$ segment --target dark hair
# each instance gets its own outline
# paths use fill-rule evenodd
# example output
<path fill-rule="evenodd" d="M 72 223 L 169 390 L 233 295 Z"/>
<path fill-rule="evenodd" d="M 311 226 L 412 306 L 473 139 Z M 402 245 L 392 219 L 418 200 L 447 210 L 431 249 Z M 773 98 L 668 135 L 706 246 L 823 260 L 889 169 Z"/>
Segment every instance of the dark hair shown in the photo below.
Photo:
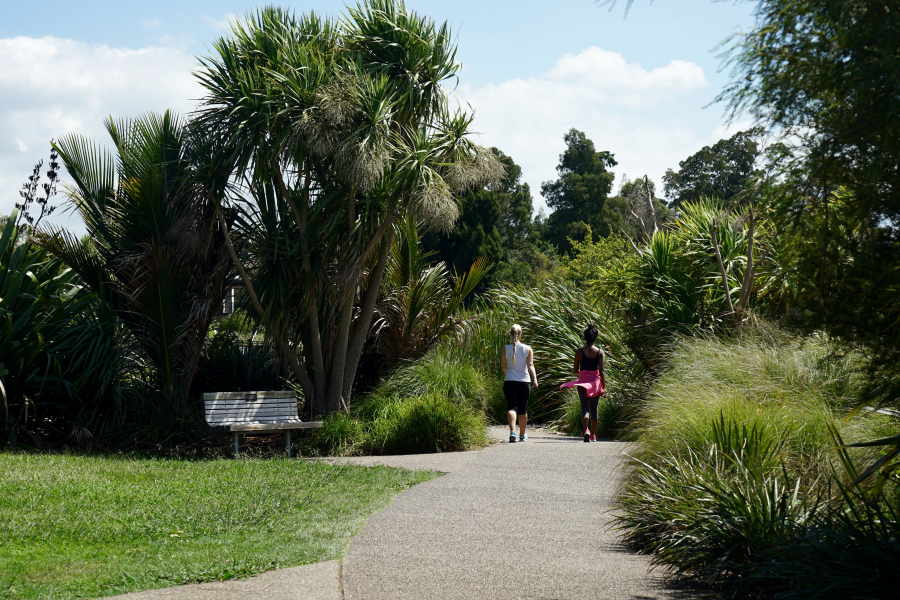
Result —
<path fill-rule="evenodd" d="M 583 333 L 583 337 L 588 345 L 593 344 L 597 338 L 599 334 L 598 330 L 593 324 L 589 324 Z"/>

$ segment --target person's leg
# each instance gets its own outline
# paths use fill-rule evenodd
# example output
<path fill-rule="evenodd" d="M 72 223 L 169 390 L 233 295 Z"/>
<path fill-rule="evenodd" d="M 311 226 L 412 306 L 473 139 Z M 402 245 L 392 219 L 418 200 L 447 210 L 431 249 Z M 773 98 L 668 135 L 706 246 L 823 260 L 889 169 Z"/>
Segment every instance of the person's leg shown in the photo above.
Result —
<path fill-rule="evenodd" d="M 591 436 L 595 437 L 596 433 L 598 418 L 598 410 L 599 396 L 590 398 L 590 426 Z"/>
<path fill-rule="evenodd" d="M 513 432 L 515 429 L 515 425 L 517 417 L 517 414 L 515 410 L 508 410 L 508 419 L 510 431 Z"/>
<path fill-rule="evenodd" d="M 590 410 L 590 400 L 587 396 L 584 388 L 580 386 L 576 386 L 579 396 L 581 407 L 581 411 L 583 426 L 586 431 L 589 427 L 589 421 L 591 413 Z"/>
<path fill-rule="evenodd" d="M 503 385 L 504 394 L 506 398 L 508 411 L 507 415 L 510 432 L 510 442 L 515 441 L 515 427 L 517 416 L 517 391 L 515 388 L 515 382 L 505 381 Z"/>
<path fill-rule="evenodd" d="M 521 382 L 521 393 L 518 404 L 519 426 L 520 430 L 519 434 L 521 439 L 525 437 L 527 422 L 527 406 L 530 395 L 530 389 L 531 391 L 530 383 Z"/>

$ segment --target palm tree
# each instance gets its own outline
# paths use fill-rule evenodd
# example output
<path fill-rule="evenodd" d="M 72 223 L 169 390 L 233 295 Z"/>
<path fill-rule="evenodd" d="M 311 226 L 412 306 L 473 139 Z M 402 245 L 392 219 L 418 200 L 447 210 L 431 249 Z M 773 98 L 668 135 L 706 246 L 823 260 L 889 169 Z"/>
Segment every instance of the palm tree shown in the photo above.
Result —
<path fill-rule="evenodd" d="M 450 334 L 462 335 L 474 317 L 458 316 L 463 303 L 487 273 L 491 266 L 485 257 L 478 258 L 467 273 L 452 277 L 445 263 L 429 264 L 432 253 L 422 252 L 421 237 L 414 220 L 406 218 L 395 238 L 385 277 L 382 283 L 382 295 L 377 303 L 374 333 L 377 349 L 388 369 L 403 361 L 415 360 L 423 356 L 444 337 Z"/>
<path fill-rule="evenodd" d="M 65 192 L 86 225 L 91 244 L 82 244 L 66 230 L 52 230 L 39 236 L 39 243 L 79 273 L 87 288 L 110 305 L 130 331 L 153 366 L 157 385 L 172 420 L 183 417 L 188 407 L 187 397 L 199 354 L 214 313 L 221 307 L 233 268 L 224 246 L 224 235 L 217 222 L 216 179 L 197 165 L 208 152 L 202 139 L 186 129 L 177 116 L 169 112 L 116 122 L 109 118 L 105 124 L 115 149 L 115 156 L 101 150 L 96 144 L 74 133 L 64 137 L 54 144 L 73 182 Z"/>
<path fill-rule="evenodd" d="M 359 359 L 371 328 L 375 305 L 387 265 L 396 223 L 412 212 L 432 227 L 451 227 L 458 213 L 452 194 L 499 178 L 502 169 L 491 152 L 472 144 L 468 136 L 469 116 L 451 112 L 443 83 L 458 70 L 449 30 L 391 0 L 372 0 L 349 10 L 345 21 L 324 20 L 313 13 L 299 17 L 280 9 L 266 8 L 233 25 L 230 37 L 215 41 L 213 57 L 203 58 L 197 76 L 207 92 L 197 118 L 199 126 L 229 141 L 221 162 L 232 166 L 234 180 L 241 184 L 232 204 L 240 209 L 233 237 L 246 243 L 243 254 L 236 246 L 229 250 L 253 306 L 276 347 L 284 354 L 304 392 L 311 415 L 334 411 L 348 405 Z M 223 230 L 231 235 L 221 210 Z"/>

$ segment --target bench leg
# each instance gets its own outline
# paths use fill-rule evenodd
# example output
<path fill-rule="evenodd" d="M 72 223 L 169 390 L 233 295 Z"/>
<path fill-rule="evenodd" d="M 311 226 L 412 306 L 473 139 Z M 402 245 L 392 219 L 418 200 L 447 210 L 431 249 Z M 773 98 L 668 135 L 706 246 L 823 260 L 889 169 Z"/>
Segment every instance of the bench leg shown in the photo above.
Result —
<path fill-rule="evenodd" d="M 238 432 L 233 432 L 233 458 L 237 458 L 239 454 L 239 436 Z"/>
<path fill-rule="evenodd" d="M 292 455 L 291 450 L 291 429 L 287 429 L 285 432 L 285 442 L 286 454 L 287 458 L 291 458 Z"/>

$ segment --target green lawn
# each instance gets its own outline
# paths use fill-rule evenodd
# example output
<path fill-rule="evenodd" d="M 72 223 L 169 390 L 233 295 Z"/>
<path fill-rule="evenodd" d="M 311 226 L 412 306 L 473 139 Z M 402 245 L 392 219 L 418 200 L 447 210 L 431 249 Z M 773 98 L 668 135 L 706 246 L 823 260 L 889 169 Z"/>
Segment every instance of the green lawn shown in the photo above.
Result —
<path fill-rule="evenodd" d="M 383 467 L 336 466 L 288 459 L 244 460 L 181 460 L 110 456 L 0 454 L 0 598 L 43 599 L 90 598 L 192 582 L 241 577 L 262 571 L 343 557 L 350 538 L 360 531 L 368 516 L 386 505 L 396 493 L 438 475 Z"/>

